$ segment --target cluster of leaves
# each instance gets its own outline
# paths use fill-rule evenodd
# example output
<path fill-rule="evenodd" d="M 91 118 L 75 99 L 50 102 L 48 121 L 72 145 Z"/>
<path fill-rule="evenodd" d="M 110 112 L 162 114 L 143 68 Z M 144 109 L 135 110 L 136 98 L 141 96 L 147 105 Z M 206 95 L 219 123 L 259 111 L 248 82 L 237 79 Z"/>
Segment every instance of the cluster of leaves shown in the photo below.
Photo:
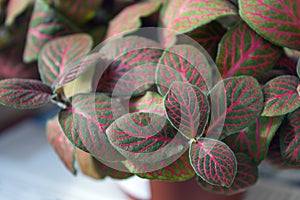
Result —
<path fill-rule="evenodd" d="M 109 176 L 116 178 L 126 178 L 134 174 L 144 178 L 174 181 L 183 181 L 196 176 L 201 188 L 224 194 L 241 192 L 256 182 L 258 177 L 258 165 L 264 160 L 279 168 L 300 168 L 300 162 L 300 98 L 299 80 L 300 72 L 299 52 L 300 48 L 300 0 L 267 1 L 245 0 L 234 1 L 224 0 L 164 0 L 138 2 L 125 8 L 109 22 L 109 26 L 99 29 L 106 32 L 106 38 L 114 37 L 98 51 L 88 54 L 101 33 L 87 28 L 89 23 L 97 23 L 97 13 L 103 13 L 105 2 L 100 7 L 101 1 L 59 1 L 31 0 L 17 6 L 10 0 L 6 24 L 12 26 L 18 14 L 33 2 L 34 8 L 31 16 L 23 58 L 27 62 L 38 61 L 38 65 L 41 81 L 25 79 L 7 79 L 0 81 L 0 103 L 17 108 L 36 108 L 51 102 L 61 107 L 58 116 L 48 122 L 47 135 L 50 142 L 69 170 L 76 174 L 74 163 L 76 158 L 83 173 L 96 178 L 103 178 Z M 163 31 L 159 41 L 133 36 L 135 31 L 148 23 L 157 25 L 162 28 L 172 29 L 177 32 Z M 212 65 L 206 54 L 189 44 L 183 44 L 182 34 L 186 34 L 202 45 L 215 62 L 222 78 L 215 82 L 210 82 L 216 74 L 210 72 Z M 96 79 L 98 84 L 94 85 Z"/>

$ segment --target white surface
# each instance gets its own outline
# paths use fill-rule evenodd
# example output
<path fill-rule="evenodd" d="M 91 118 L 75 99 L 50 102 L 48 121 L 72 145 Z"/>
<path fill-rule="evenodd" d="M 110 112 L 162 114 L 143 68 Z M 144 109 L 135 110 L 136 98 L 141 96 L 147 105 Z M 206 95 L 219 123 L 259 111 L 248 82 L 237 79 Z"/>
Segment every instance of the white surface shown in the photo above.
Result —
<path fill-rule="evenodd" d="M 111 179 L 99 180 L 94 180 L 79 174 L 76 177 L 67 171 L 59 159 L 46 140 L 44 126 L 39 125 L 35 120 L 22 122 L 22 123 L 0 134 L 0 199 L 9 200 L 98 200 L 125 200 L 127 199 L 120 189 L 116 182 Z M 137 179 L 130 179 L 126 181 L 118 181 L 118 183 L 130 190 L 138 190 L 142 198 L 148 198 L 149 192 L 146 182 L 139 183 Z M 135 188 L 138 182 L 139 189 Z"/>

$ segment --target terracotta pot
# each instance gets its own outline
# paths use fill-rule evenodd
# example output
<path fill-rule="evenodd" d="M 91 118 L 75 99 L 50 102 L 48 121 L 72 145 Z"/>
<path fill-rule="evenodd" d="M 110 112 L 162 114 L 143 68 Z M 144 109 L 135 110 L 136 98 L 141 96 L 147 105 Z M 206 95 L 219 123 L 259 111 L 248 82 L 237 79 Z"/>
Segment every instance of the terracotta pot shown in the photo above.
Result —
<path fill-rule="evenodd" d="M 244 193 L 234 195 L 230 196 L 221 195 L 205 191 L 199 186 L 195 180 L 196 179 L 192 179 L 184 182 L 176 182 L 154 181 L 150 181 L 152 198 L 151 200 L 185 200 L 183 199 L 192 200 L 239 200 L 243 199 Z"/>

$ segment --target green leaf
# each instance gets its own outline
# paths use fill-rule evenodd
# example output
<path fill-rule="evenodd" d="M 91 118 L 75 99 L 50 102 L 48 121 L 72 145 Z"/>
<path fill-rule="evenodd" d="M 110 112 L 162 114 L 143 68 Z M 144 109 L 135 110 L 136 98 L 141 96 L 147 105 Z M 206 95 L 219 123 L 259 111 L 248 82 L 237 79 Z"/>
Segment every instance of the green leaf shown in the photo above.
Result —
<path fill-rule="evenodd" d="M 153 180 L 176 181 L 185 181 L 195 176 L 195 173 L 190 163 L 188 152 L 187 152 L 178 159 L 169 165 L 161 169 L 154 171 L 138 174 L 140 173 L 136 174 L 136 175 L 142 178 Z"/>
<path fill-rule="evenodd" d="M 7 7 L 7 12 L 5 21 L 5 25 L 7 26 L 11 26 L 14 22 L 16 18 L 17 17 L 23 12 L 27 9 L 26 8 L 32 4 L 33 4 L 34 0 L 21 0 L 23 1 L 17 0 L 9 0 Z"/>
<path fill-rule="evenodd" d="M 172 125 L 184 135 L 188 138 L 192 139 L 201 136 L 206 126 L 208 119 L 209 109 L 209 105 L 206 97 L 204 93 L 198 88 L 187 83 L 179 82 L 174 82 L 171 86 L 168 92 L 165 97 L 164 104 L 167 116 Z"/>
<path fill-rule="evenodd" d="M 286 114 L 295 110 L 300 106 L 300 97 L 297 90 L 298 86 L 300 83 L 300 79 L 294 76 L 287 75 L 283 75 L 275 78 L 266 83 L 263 88 L 264 98 L 265 96 L 264 103 L 264 109 L 262 113 L 263 116 L 278 116 Z"/>
<path fill-rule="evenodd" d="M 102 2 L 104 0 L 55 0 L 54 3 L 56 8 L 64 15 L 69 19 L 70 19 L 75 22 L 81 24 L 87 21 L 92 18 L 95 14 L 95 12 L 98 8 Z"/>
<path fill-rule="evenodd" d="M 227 1 L 219 0 L 170 0 L 166 5 L 164 9 L 162 9 L 161 15 L 162 27 L 164 28 L 171 29 L 178 32 L 176 34 L 180 34 L 188 32 L 196 28 L 206 24 L 220 17 L 231 15 L 236 15 L 237 10 L 236 7 Z M 163 37 L 166 46 L 171 46 L 174 42 L 174 35 L 173 37 L 174 32 L 166 32 Z"/>
<path fill-rule="evenodd" d="M 257 181 L 259 175 L 257 166 L 253 160 L 245 154 L 239 153 L 237 155 L 236 153 L 237 165 L 237 173 L 235 178 L 231 186 L 227 188 L 225 187 L 220 186 L 212 185 L 202 180 L 202 178 L 198 177 L 198 182 L 202 188 L 208 191 L 221 194 L 231 195 L 237 193 L 243 192 L 250 187 L 254 185 Z"/>
<path fill-rule="evenodd" d="M 90 154 L 80 150 L 81 149 L 76 149 L 76 157 L 80 168 L 82 173 L 87 176 L 91 177 L 95 179 L 103 179 L 108 176 L 109 176 L 115 179 L 125 179 L 133 175 L 131 173 L 123 172 L 116 170 L 105 165 L 96 159 Z"/>
<path fill-rule="evenodd" d="M 281 152 L 284 159 L 291 166 L 299 166 L 300 168 L 300 109 L 297 109 L 297 110 L 287 115 L 287 120 L 280 132 L 280 142 Z"/>
<path fill-rule="evenodd" d="M 205 92 L 212 87 L 213 73 L 213 68 L 209 58 L 199 50 L 193 46 L 189 45 L 176 45 L 165 51 L 160 60 L 156 73 L 156 82 L 159 92 L 164 95 L 168 92 L 169 88 L 174 81 L 177 81 L 189 83 L 197 87 L 201 90 Z"/>
<path fill-rule="evenodd" d="M 143 170 L 152 171 L 156 169 L 159 169 L 175 161 L 188 147 L 188 141 L 181 136 L 181 134 L 177 134 L 177 131 L 170 125 L 165 117 L 154 113 L 146 113 L 141 112 L 137 113 L 133 113 L 127 114 L 118 119 L 108 128 L 107 133 L 109 140 L 114 147 L 131 162 L 137 162 L 145 164 L 145 169 L 140 169 Z M 140 173 L 144 173 L 146 171 L 140 171 Z"/>
<path fill-rule="evenodd" d="M 0 104 L 20 109 L 28 109 L 37 108 L 46 105 L 51 100 L 52 96 L 52 91 L 50 87 L 36 80 L 24 79 L 5 79 L 0 81 Z"/>
<path fill-rule="evenodd" d="M 84 56 L 91 50 L 93 43 L 92 39 L 89 35 L 85 34 L 75 34 L 67 36 L 60 37 L 51 41 L 44 45 L 39 55 L 38 62 L 39 70 L 42 81 L 50 86 L 54 82 L 59 75 L 63 73 L 68 66 Z"/>
<path fill-rule="evenodd" d="M 271 0 L 259 0 L 261 1 L 253 0 L 239 0 L 239 9 L 240 15 L 249 25 L 253 29 L 268 40 L 280 46 L 282 46 L 300 50 L 300 25 L 299 10 L 300 0 L 283 0 L 279 1 Z"/>
<path fill-rule="evenodd" d="M 224 139 L 225 143 L 235 152 L 241 152 L 249 156 L 259 165 L 265 158 L 267 154 L 271 141 L 280 125 L 284 117 L 260 117 L 255 120 L 255 122 L 245 129 L 237 133 L 230 135 Z"/>
<path fill-rule="evenodd" d="M 145 112 L 158 113 L 162 115 L 166 115 L 163 102 L 164 100 L 164 98 L 155 92 L 148 91 L 144 96 L 140 97 L 136 97 L 130 100 L 129 105 L 129 110 L 131 113 L 136 112 Z"/>
<path fill-rule="evenodd" d="M 217 140 L 204 138 L 191 143 L 190 150 L 190 157 L 191 163 L 197 175 L 201 177 L 204 181 L 210 184 L 218 186 L 229 187 L 231 186 L 236 175 L 237 169 L 237 163 L 236 158 L 234 154 L 226 144 Z"/>
<path fill-rule="evenodd" d="M 278 47 L 270 43 L 260 36 L 255 33 L 247 24 L 242 21 L 228 31 L 223 38 L 220 44 L 216 62 L 222 77 L 226 78 L 238 75 L 251 75 L 255 77 L 259 77 L 267 71 L 273 68 L 279 58 L 281 54 L 281 49 Z"/>
<path fill-rule="evenodd" d="M 148 1 L 150 2 L 145 2 L 137 3 L 133 5 L 127 7 L 118 14 L 115 18 L 110 21 L 107 33 L 107 38 L 112 37 L 120 37 L 125 34 L 132 32 L 138 29 L 142 24 L 140 18 L 142 17 L 146 17 L 157 11 L 160 8 L 161 2 L 157 1 Z"/>
<path fill-rule="evenodd" d="M 49 41 L 60 36 L 68 34 L 72 32 L 72 29 L 77 29 L 74 27 L 56 11 L 52 8 L 43 0 L 36 0 L 35 3 L 33 12 L 30 21 L 26 42 L 23 58 L 25 62 L 31 62 L 37 60 L 38 56 L 43 45 Z"/>
<path fill-rule="evenodd" d="M 241 130 L 245 128 L 250 124 L 260 115 L 263 108 L 263 94 L 260 86 L 256 79 L 250 76 L 240 76 L 236 77 L 228 78 L 222 82 L 218 83 L 210 92 L 210 97 L 223 97 L 225 93 L 226 99 L 222 98 L 211 98 L 211 105 L 222 105 L 226 104 L 226 109 L 221 109 L 217 116 L 212 116 L 213 123 L 208 128 L 208 132 L 214 135 L 218 136 L 222 133 L 221 137 L 223 137 L 228 133 L 233 133 Z M 219 123 L 225 120 L 224 125 Z M 224 127 L 221 130 L 220 127 Z"/>
<path fill-rule="evenodd" d="M 125 111 L 121 104 L 115 100 L 111 99 L 103 94 L 95 93 L 97 94 L 79 94 L 72 97 L 69 99 L 71 105 L 64 110 L 61 110 L 59 114 L 59 121 L 63 130 L 72 143 L 77 147 L 87 152 L 89 152 L 96 158 L 100 160 L 109 161 L 119 161 L 123 160 L 123 156 L 121 156 L 109 142 L 106 134 L 106 130 L 114 120 L 126 112 Z"/>
<path fill-rule="evenodd" d="M 49 142 L 60 158 L 63 162 L 66 167 L 71 173 L 75 175 L 76 174 L 75 161 L 75 148 L 73 145 L 64 134 L 62 130 L 58 121 L 58 117 L 57 116 L 47 122 L 46 129 L 46 135 Z"/>

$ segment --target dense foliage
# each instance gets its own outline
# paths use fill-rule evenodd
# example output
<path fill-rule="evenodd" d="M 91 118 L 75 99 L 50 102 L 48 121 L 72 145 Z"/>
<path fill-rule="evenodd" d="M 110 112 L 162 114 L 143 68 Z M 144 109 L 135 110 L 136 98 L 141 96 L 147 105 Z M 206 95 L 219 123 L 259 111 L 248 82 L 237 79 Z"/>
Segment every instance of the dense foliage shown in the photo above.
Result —
<path fill-rule="evenodd" d="M 49 141 L 68 169 L 76 175 L 76 159 L 82 172 L 89 176 L 100 179 L 108 176 L 121 179 L 136 175 L 143 178 L 173 181 L 183 181 L 195 177 L 202 188 L 222 194 L 230 194 L 240 192 L 256 183 L 258 176 L 258 166 L 263 160 L 278 168 L 300 168 L 300 40 L 300 0 L 168 0 L 129 1 L 107 0 L 34 0 L 2 0 L 1 28 L 5 34 L 1 35 L 0 51 L 0 104 L 23 109 L 40 107 L 50 102 L 62 108 L 54 119 L 48 120 L 46 133 Z M 37 65 L 40 78 L 34 74 Z M 27 79 L 35 77 L 39 80 Z"/>

